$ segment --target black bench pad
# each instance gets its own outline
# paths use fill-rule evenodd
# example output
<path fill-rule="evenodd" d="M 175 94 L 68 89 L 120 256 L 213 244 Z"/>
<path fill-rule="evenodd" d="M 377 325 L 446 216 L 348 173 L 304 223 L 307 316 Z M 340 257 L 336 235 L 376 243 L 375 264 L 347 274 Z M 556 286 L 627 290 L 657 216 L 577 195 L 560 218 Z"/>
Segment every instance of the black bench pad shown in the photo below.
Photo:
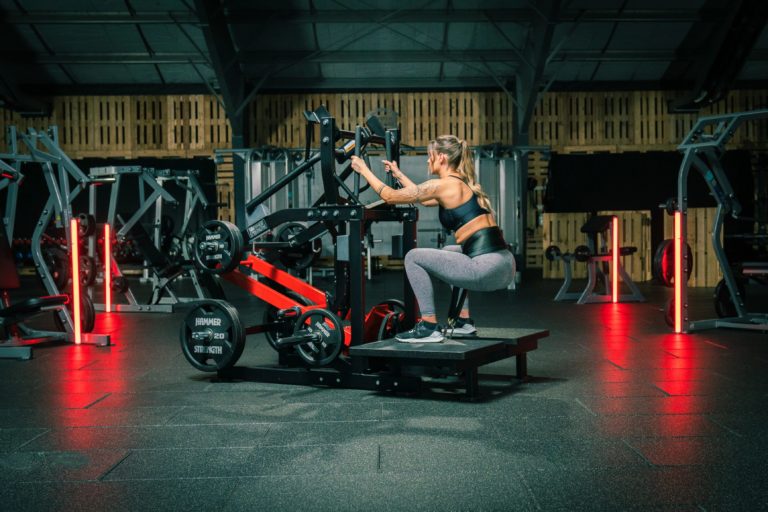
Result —
<path fill-rule="evenodd" d="M 68 295 L 55 295 L 53 296 L 45 296 L 32 298 L 15 303 L 8 307 L 0 310 L 0 317 L 6 318 L 21 315 L 35 313 L 43 308 L 66 304 L 68 300 Z"/>

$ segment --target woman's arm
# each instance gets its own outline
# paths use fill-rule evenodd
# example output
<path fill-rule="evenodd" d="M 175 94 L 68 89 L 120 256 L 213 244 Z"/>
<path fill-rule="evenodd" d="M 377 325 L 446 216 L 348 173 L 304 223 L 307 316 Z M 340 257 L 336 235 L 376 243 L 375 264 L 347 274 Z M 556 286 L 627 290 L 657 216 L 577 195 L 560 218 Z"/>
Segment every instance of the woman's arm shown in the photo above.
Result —
<path fill-rule="evenodd" d="M 398 180 L 403 187 L 416 186 L 416 184 L 411 180 L 400 170 L 397 162 L 393 161 L 382 160 L 385 171 L 390 172 L 394 178 Z M 425 206 L 438 206 L 439 204 L 436 199 L 421 200 L 421 204 Z"/>
<path fill-rule="evenodd" d="M 394 178 L 398 180 L 402 185 L 404 187 L 410 186 L 415 184 L 399 169 L 398 163 L 394 161 L 390 161 L 382 160 L 384 167 L 385 171 L 390 172 Z"/>
<path fill-rule="evenodd" d="M 418 185 L 412 183 L 409 185 L 397 190 L 392 189 L 377 177 L 373 173 L 361 158 L 353 156 L 351 160 L 353 170 L 361 175 L 370 184 L 372 189 L 383 199 L 390 204 L 408 204 L 435 200 L 440 196 L 441 188 L 441 180 L 437 179 L 429 180 Z"/>

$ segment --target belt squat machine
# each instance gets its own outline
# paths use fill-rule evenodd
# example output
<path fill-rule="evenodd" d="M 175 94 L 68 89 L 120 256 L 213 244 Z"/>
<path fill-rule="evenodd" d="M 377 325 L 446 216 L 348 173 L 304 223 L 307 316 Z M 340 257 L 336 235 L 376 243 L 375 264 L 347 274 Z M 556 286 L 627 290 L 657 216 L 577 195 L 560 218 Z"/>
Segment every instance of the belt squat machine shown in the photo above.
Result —
<path fill-rule="evenodd" d="M 400 257 L 415 246 L 418 211 L 414 206 L 391 206 L 379 201 L 365 206 L 360 200 L 359 175 L 354 175 L 353 190 L 344 181 L 352 172 L 350 165 L 337 175 L 334 161 L 344 162 L 353 154 L 362 155 L 364 147 L 370 143 L 384 145 L 388 159 L 397 161 L 399 154 L 399 134 L 397 129 L 384 129 L 377 117 L 370 117 L 353 132 L 337 129 L 333 118 L 324 107 L 305 113 L 308 124 L 320 126 L 320 150 L 245 205 L 248 226 L 244 230 L 223 221 L 209 221 L 198 233 L 195 245 L 195 261 L 202 270 L 219 274 L 266 302 L 269 307 L 263 324 L 244 328 L 236 309 L 223 301 L 200 301 L 187 316 L 181 328 L 180 339 L 184 355 L 196 369 L 217 373 L 220 378 L 313 385 L 325 385 L 377 390 L 415 390 L 421 386 L 421 376 L 415 371 L 426 366 L 447 367 L 465 371 L 467 394 L 477 395 L 477 366 L 509 357 L 508 347 L 523 338 L 530 351 L 532 332 L 513 340 L 474 340 L 470 345 L 454 339 L 435 347 L 395 343 L 391 336 L 414 325 L 416 310 L 415 298 L 407 280 L 403 275 L 404 301 L 388 300 L 365 312 L 365 276 L 363 264 L 363 242 L 372 222 L 401 222 L 404 231 L 392 241 Z M 324 292 L 255 255 L 262 251 L 304 252 L 300 249 L 327 234 L 333 236 L 335 249 L 334 292 Z M 265 200 L 318 163 L 320 167 L 325 192 L 312 207 L 283 210 L 270 214 L 260 207 Z M 243 351 L 246 334 L 265 333 L 269 342 L 278 352 L 278 365 L 253 367 L 234 366 Z M 306 229 L 296 231 L 285 240 L 267 241 L 268 233 L 285 222 L 308 222 Z M 251 246 L 252 254 L 241 258 L 246 240 Z"/>

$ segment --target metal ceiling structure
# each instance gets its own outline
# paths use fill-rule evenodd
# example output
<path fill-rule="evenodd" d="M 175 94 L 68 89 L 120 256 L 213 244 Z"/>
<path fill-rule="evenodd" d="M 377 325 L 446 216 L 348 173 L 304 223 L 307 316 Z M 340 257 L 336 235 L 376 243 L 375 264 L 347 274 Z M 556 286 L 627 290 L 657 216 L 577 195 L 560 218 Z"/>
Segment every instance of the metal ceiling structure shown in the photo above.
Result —
<path fill-rule="evenodd" d="M 764 87 L 768 76 L 768 3 L 763 0 L 411 0 L 295 0 L 271 1 L 215 0 L 0 0 L 2 50 L 0 54 L 0 95 L 9 107 L 39 109 L 47 97 L 59 94 L 119 94 L 201 92 L 220 95 L 233 124 L 234 134 L 243 133 L 245 107 L 259 92 L 336 90 L 504 90 L 516 101 L 519 134 L 524 135 L 538 95 L 544 90 L 667 89 L 687 91 L 674 107 L 692 110 L 721 98 L 730 87 Z"/>

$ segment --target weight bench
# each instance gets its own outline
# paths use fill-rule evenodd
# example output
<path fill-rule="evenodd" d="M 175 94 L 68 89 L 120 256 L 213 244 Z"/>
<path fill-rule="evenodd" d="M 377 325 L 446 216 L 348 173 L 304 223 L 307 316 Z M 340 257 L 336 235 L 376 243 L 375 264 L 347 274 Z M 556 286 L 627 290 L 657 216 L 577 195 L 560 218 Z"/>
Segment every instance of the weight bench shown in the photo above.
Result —
<path fill-rule="evenodd" d="M 27 360 L 32 358 L 32 344 L 41 341 L 52 341 L 67 340 L 69 336 L 67 332 L 37 330 L 24 325 L 23 321 L 44 311 L 52 311 L 57 312 L 65 307 L 68 301 L 68 295 L 59 295 L 35 297 L 14 303 L 10 303 L 9 290 L 18 289 L 21 285 L 11 250 L 4 229 L 0 229 L 0 359 L 16 359 Z"/>
<path fill-rule="evenodd" d="M 479 337 L 457 338 L 449 337 L 442 343 L 400 343 L 393 338 L 350 347 L 349 354 L 353 357 L 358 368 L 375 369 L 387 366 L 408 373 L 409 369 L 421 370 L 426 366 L 449 373 L 463 374 L 467 397 L 473 399 L 479 397 L 478 367 L 510 357 L 516 357 L 516 378 L 522 381 L 527 379 L 527 353 L 538 348 L 538 340 L 548 336 L 550 331 L 539 329 L 513 328 L 506 337 Z M 450 329 L 454 324 L 461 310 L 468 291 L 454 286 L 449 307 L 447 335 L 451 336 Z"/>
<path fill-rule="evenodd" d="M 556 301 L 576 300 L 577 304 L 599 303 L 614 302 L 611 290 L 612 279 L 599 267 L 605 263 L 610 265 L 613 260 L 613 253 L 607 248 L 612 245 L 611 240 L 614 235 L 618 238 L 618 233 L 613 233 L 613 220 L 615 216 L 603 215 L 591 217 L 579 230 L 587 235 L 588 245 L 577 247 L 574 254 L 564 254 L 555 256 L 563 261 L 564 267 L 564 280 L 554 299 Z M 617 294 L 616 302 L 645 302 L 644 297 L 624 268 L 620 257 L 633 254 L 638 251 L 636 247 L 622 247 L 617 244 L 619 256 L 615 271 L 615 279 L 622 281 L 629 289 L 630 294 Z M 570 292 L 573 275 L 571 265 L 573 259 L 586 262 L 588 273 L 587 284 L 582 292 Z M 595 289 L 598 279 L 598 275 L 602 278 L 605 288 L 605 294 L 596 294 Z"/>

